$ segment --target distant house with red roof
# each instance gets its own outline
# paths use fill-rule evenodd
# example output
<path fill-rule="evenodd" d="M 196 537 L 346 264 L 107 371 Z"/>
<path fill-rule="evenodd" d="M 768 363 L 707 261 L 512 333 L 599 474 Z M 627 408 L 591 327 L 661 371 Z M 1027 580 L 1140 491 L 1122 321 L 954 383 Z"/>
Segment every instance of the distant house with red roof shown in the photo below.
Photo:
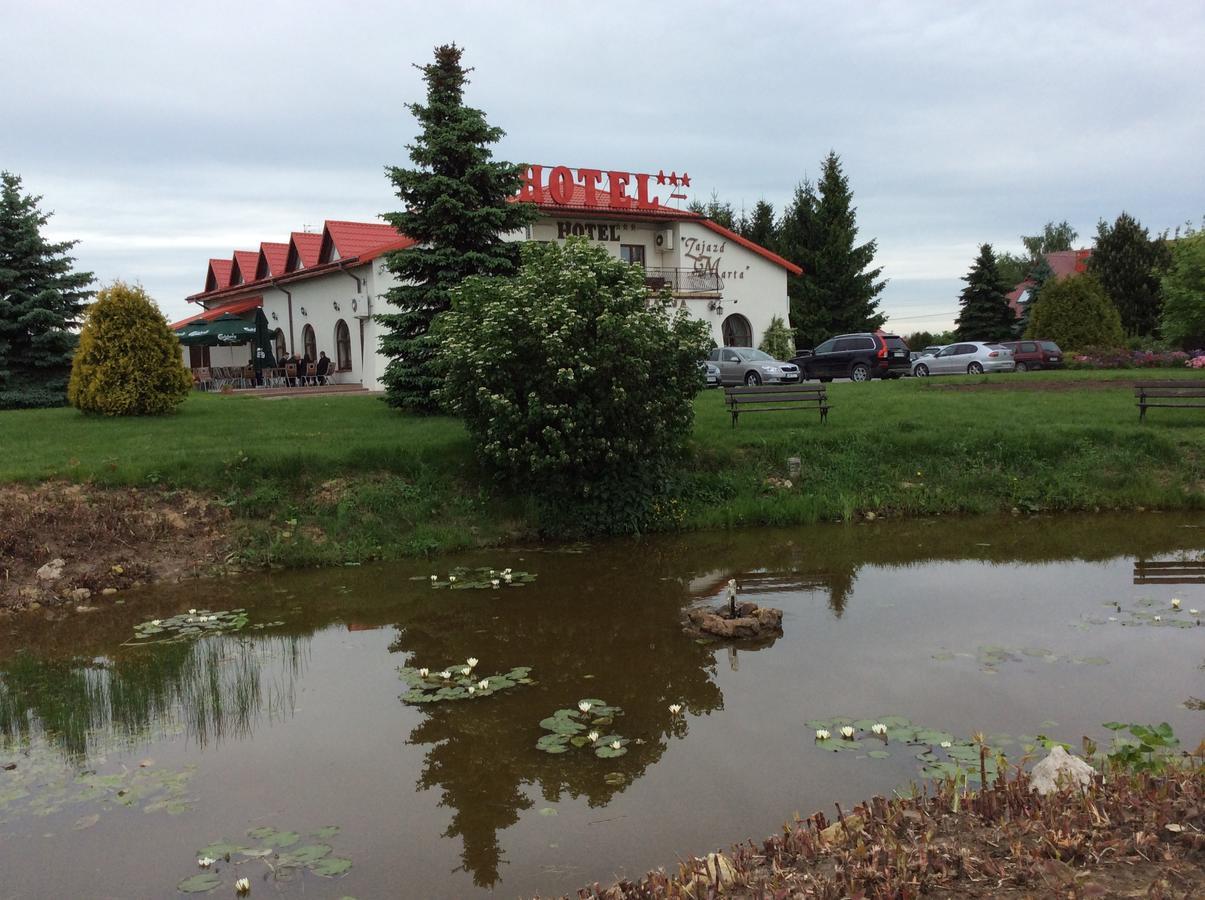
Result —
<path fill-rule="evenodd" d="M 803 273 L 797 266 L 699 214 L 678 207 L 691 180 L 687 172 L 651 175 L 560 167 L 531 166 L 516 201 L 534 203 L 540 211 L 537 220 L 523 231 L 506 236 L 510 240 L 563 241 L 576 235 L 605 248 L 613 256 L 643 268 L 650 293 L 668 289 L 676 306 L 709 323 L 718 345 L 757 346 L 774 316 L 788 321 L 787 277 Z M 387 359 L 378 352 L 381 333 L 373 315 L 388 311 L 384 298 L 397 281 L 385 264 L 385 255 L 415 243 L 386 223 L 326 220 L 320 233 L 292 232 L 287 242 L 264 242 L 257 251 L 234 251 L 232 257 L 210 259 L 202 290 L 186 299 L 202 307 L 200 312 L 172 326 L 179 329 L 231 313 L 252 317 L 261 308 L 274 332 L 277 355 L 296 354 L 315 361 L 323 351 L 332 359 L 335 380 L 380 389 Z M 251 348 L 243 346 L 183 349 L 187 363 L 195 367 L 245 365 Z"/>
<path fill-rule="evenodd" d="M 1084 273 L 1087 269 L 1087 263 L 1093 253 L 1089 248 L 1080 250 L 1058 251 L 1045 254 L 1045 258 L 1055 278 L 1060 279 Z M 1008 304 L 1018 319 L 1023 315 L 1024 307 L 1029 301 L 1029 292 L 1036 282 L 1027 278 L 1016 285 L 1012 291 L 1007 294 Z"/>

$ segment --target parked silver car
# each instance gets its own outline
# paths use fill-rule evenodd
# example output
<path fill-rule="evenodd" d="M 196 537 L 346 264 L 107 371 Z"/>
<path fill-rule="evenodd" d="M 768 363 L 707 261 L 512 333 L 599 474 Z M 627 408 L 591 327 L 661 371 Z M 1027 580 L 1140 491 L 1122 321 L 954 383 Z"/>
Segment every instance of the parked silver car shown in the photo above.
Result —
<path fill-rule="evenodd" d="M 935 353 L 923 356 L 913 363 L 913 375 L 919 377 L 944 374 L 981 374 L 985 372 L 1012 372 L 1015 367 L 1012 351 L 999 345 L 982 342 L 959 342 L 942 347 Z"/>
<path fill-rule="evenodd" d="M 719 387 L 721 382 L 720 371 L 719 367 L 714 363 L 706 361 L 700 361 L 699 364 L 700 371 L 704 376 L 706 388 Z"/>
<path fill-rule="evenodd" d="M 722 384 L 729 385 L 742 384 L 750 385 L 788 383 L 794 383 L 800 380 L 799 368 L 794 364 L 777 360 L 763 351 L 748 347 L 724 347 L 713 349 L 708 357 L 708 361 L 719 367 Z"/>

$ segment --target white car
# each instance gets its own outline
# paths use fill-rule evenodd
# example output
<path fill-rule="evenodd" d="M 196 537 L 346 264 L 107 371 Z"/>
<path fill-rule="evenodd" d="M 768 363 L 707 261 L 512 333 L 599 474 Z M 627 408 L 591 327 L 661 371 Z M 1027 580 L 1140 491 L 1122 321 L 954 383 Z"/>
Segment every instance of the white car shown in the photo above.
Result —
<path fill-rule="evenodd" d="M 987 372 L 1012 372 L 1015 367 L 1012 351 L 1000 345 L 982 342 L 959 342 L 942 347 L 934 353 L 922 356 L 913 363 L 912 374 L 917 377 L 945 374 L 981 374 Z"/>

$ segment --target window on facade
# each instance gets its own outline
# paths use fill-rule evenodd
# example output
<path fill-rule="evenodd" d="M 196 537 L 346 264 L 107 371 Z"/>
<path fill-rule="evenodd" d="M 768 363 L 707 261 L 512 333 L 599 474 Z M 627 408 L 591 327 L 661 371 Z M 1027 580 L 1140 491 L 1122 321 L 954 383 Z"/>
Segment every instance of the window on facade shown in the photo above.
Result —
<path fill-rule="evenodd" d="M 279 328 L 275 330 L 273 341 L 274 340 L 275 355 L 278 365 L 287 353 L 287 347 L 283 330 Z"/>
<path fill-rule="evenodd" d="M 340 320 L 336 323 L 335 332 L 336 360 L 338 371 L 348 371 L 352 369 L 351 354 L 351 344 L 349 328 L 344 320 Z"/>
<path fill-rule="evenodd" d="M 303 339 L 304 355 L 307 362 L 315 362 L 317 358 L 316 336 L 313 327 L 308 324 L 304 326 L 302 335 Z"/>
<path fill-rule="evenodd" d="M 620 257 L 624 262 L 637 264 L 645 266 L 645 245 L 620 244 Z"/>
<path fill-rule="evenodd" d="M 723 322 L 721 329 L 725 346 L 747 347 L 752 346 L 752 329 L 748 319 L 738 314 L 729 315 Z"/>

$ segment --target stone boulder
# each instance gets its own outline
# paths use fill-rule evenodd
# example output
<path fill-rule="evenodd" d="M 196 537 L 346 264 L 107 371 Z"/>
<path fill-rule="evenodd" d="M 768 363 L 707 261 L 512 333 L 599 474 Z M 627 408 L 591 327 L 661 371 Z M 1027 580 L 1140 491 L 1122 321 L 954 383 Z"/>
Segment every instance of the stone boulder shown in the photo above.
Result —
<path fill-rule="evenodd" d="M 65 560 L 61 558 L 56 558 L 48 562 L 39 568 L 36 573 L 36 577 L 41 581 L 50 582 L 56 581 L 62 578 L 65 565 Z"/>
<path fill-rule="evenodd" d="M 716 609 L 698 608 L 687 611 L 687 617 L 691 631 L 704 635 L 732 640 L 755 639 L 781 636 L 782 611 L 774 608 L 763 608 L 746 601 L 737 604 L 736 615 L 732 616 L 727 605 Z"/>
<path fill-rule="evenodd" d="M 1030 775 L 1031 789 L 1044 796 L 1068 785 L 1085 786 L 1090 784 L 1097 773 L 1093 766 L 1085 761 L 1068 753 L 1061 745 L 1055 745 L 1047 757 L 1034 766 Z"/>

